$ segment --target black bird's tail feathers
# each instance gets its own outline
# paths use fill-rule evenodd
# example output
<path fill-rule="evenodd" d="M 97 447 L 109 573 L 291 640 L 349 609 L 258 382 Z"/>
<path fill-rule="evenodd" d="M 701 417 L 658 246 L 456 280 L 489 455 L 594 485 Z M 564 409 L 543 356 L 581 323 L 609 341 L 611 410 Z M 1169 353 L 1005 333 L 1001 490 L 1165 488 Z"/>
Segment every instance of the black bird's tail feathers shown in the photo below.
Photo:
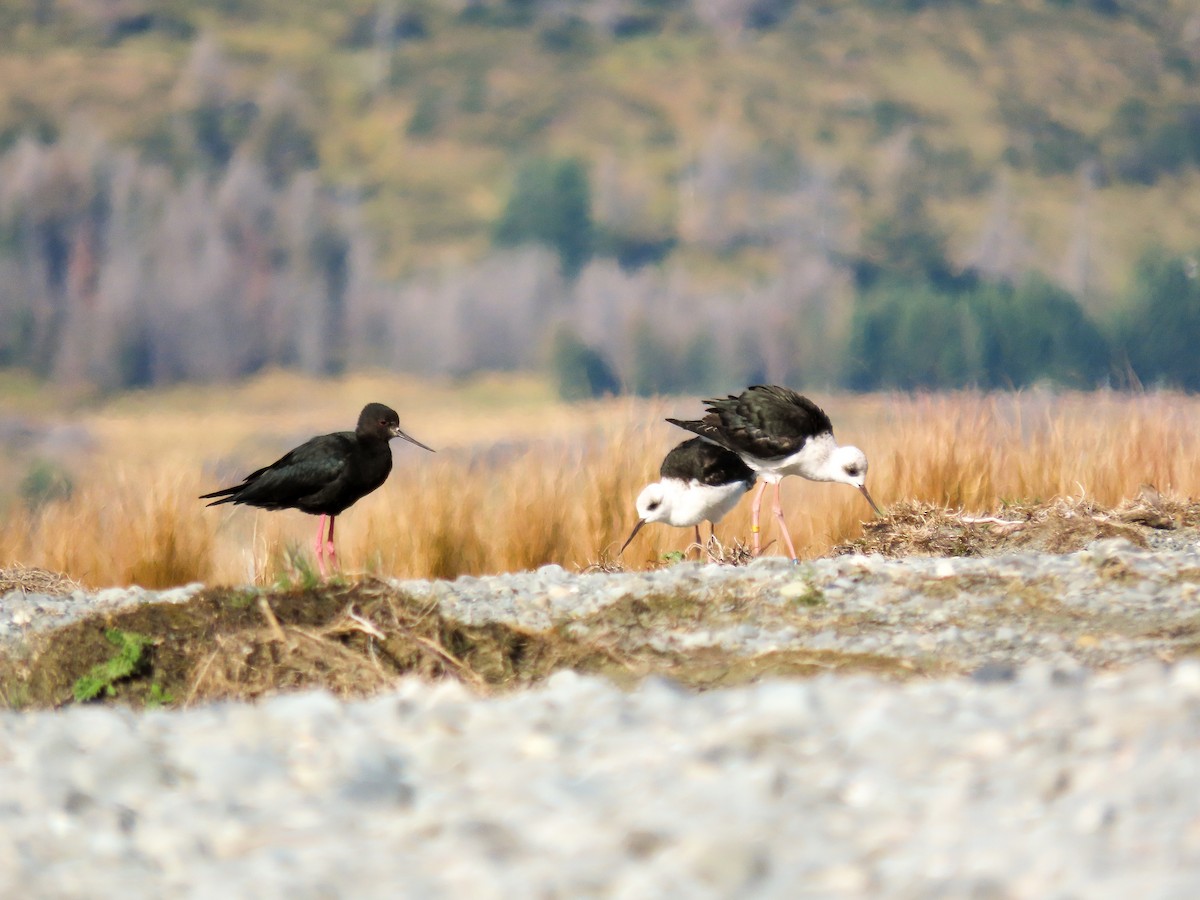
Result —
<path fill-rule="evenodd" d="M 219 498 L 205 505 L 211 506 L 234 502 L 237 500 L 237 495 L 245 485 L 236 485 L 238 486 L 229 487 L 206 494 L 200 495 L 199 499 Z"/>

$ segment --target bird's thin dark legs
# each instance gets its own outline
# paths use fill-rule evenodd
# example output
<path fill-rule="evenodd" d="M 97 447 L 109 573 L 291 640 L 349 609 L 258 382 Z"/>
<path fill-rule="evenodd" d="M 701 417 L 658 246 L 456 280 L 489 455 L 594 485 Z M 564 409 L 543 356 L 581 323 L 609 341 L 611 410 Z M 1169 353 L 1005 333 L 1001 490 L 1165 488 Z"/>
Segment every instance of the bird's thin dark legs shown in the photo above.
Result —
<path fill-rule="evenodd" d="M 763 495 L 767 485 L 765 480 L 760 483 L 759 488 L 755 495 L 752 505 L 752 520 L 751 529 L 753 545 L 753 552 L 756 557 L 761 551 L 760 529 L 759 524 L 760 511 Z"/>
<path fill-rule="evenodd" d="M 695 534 L 695 542 L 698 549 L 698 558 L 703 560 L 703 545 L 701 539 L 701 531 L 698 523 L 694 526 Z"/>
<path fill-rule="evenodd" d="M 781 500 L 781 486 L 782 480 L 776 482 L 774 496 L 773 512 L 778 521 L 778 525 L 783 537 L 789 553 L 789 557 L 794 561 L 798 559 L 790 534 L 788 530 L 782 509 Z"/>

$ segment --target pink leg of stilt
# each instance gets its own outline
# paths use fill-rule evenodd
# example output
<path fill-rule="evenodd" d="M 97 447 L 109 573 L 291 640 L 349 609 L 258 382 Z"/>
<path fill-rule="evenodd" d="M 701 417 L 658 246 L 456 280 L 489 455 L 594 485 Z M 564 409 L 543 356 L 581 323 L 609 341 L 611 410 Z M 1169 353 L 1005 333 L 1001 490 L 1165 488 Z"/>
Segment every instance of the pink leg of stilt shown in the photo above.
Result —
<path fill-rule="evenodd" d="M 318 530 L 315 547 L 318 569 L 323 578 L 326 574 L 324 555 L 325 543 L 324 539 L 325 529 L 325 522 L 326 516 L 322 514 L 319 521 Z"/>
<path fill-rule="evenodd" d="M 764 480 L 760 484 L 752 503 L 752 520 L 751 529 L 754 555 L 757 556 L 761 550 L 761 545 L 759 519 L 763 494 L 768 483 Z"/>
<path fill-rule="evenodd" d="M 792 540 L 788 531 L 781 504 L 781 481 L 776 483 L 774 495 L 774 500 L 773 511 L 784 539 L 790 558 L 795 562 L 798 558 Z"/>
<path fill-rule="evenodd" d="M 331 515 L 329 518 L 329 524 L 327 546 L 327 556 L 331 566 L 335 571 L 338 567 L 334 538 L 334 532 L 335 516 Z"/>

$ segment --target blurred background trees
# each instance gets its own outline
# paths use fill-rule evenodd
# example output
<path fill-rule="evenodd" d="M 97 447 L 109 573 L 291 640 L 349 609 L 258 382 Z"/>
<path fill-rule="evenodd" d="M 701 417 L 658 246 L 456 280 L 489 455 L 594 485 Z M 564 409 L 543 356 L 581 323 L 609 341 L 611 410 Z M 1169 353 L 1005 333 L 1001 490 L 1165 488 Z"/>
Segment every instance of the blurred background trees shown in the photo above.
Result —
<path fill-rule="evenodd" d="M 1200 334 L 1200 285 L 1197 255 L 1176 258 L 1155 247 L 1141 259 L 1137 267 L 1133 296 L 1120 330 L 1130 366 L 1139 379 L 1146 384 L 1168 384 L 1200 391 L 1200 355 L 1197 351 L 1197 338 Z"/>
<path fill-rule="evenodd" d="M 538 159 L 525 163 L 518 172 L 513 190 L 496 225 L 495 240 L 499 246 L 508 246 L 529 243 L 539 243 L 557 252 L 563 273 L 573 279 L 592 255 L 594 242 L 589 180 L 586 168 L 580 161 L 573 159 L 560 160 Z"/>
<path fill-rule="evenodd" d="M 276 365 L 324 375 L 369 366 L 455 377 L 479 370 L 544 370 L 570 399 L 616 392 L 715 392 L 761 380 L 862 389 L 1170 384 L 1200 390 L 1200 298 L 1196 276 L 1200 220 L 1200 14 L 1188 0 L 1022 3 L 739 0 L 463 0 L 437 4 L 423 0 L 230 0 L 214 5 L 0 0 L 0 44 L 7 67 L 0 93 L 0 366 L 103 389 L 236 378 Z"/>

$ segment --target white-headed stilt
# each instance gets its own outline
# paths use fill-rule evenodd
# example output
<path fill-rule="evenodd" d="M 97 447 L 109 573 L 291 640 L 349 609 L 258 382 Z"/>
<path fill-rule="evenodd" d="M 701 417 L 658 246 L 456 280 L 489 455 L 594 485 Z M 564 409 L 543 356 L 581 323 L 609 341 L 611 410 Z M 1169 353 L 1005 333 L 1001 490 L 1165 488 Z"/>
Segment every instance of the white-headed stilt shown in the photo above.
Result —
<path fill-rule="evenodd" d="M 730 511 L 755 482 L 756 475 L 737 454 L 702 438 L 692 438 L 681 443 L 667 454 L 660 467 L 660 480 L 646 486 L 637 497 L 636 506 L 639 519 L 618 555 L 623 552 L 642 527 L 648 523 L 663 522 L 678 527 L 694 526 L 697 545 L 701 542 L 699 523 L 706 520 L 714 524 Z"/>

